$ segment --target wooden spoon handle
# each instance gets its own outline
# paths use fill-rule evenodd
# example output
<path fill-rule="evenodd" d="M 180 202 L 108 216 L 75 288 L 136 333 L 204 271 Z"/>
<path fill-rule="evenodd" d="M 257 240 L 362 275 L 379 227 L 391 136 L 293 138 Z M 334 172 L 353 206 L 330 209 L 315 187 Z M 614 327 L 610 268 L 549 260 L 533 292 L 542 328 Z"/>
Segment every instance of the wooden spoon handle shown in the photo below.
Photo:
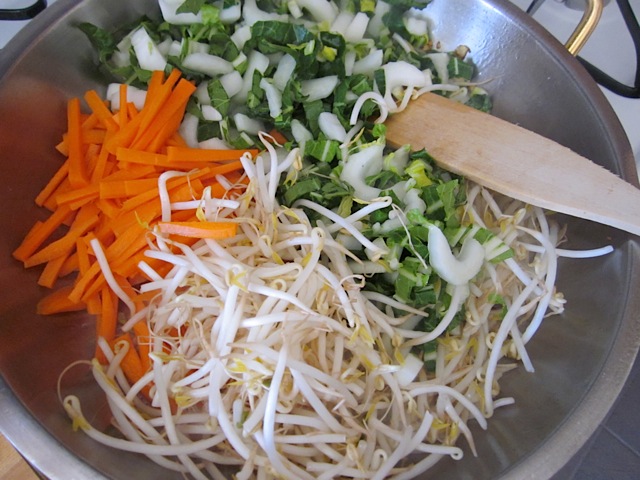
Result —
<path fill-rule="evenodd" d="M 467 178 L 496 191 L 536 206 L 605 224 L 640 236 L 640 190 L 598 165 L 567 148 L 526 129 L 435 94 L 428 93 L 411 102 L 406 110 L 389 118 L 385 123 L 387 130 L 387 140 L 394 145 L 410 144 L 413 149 L 425 148 L 443 168 Z"/>

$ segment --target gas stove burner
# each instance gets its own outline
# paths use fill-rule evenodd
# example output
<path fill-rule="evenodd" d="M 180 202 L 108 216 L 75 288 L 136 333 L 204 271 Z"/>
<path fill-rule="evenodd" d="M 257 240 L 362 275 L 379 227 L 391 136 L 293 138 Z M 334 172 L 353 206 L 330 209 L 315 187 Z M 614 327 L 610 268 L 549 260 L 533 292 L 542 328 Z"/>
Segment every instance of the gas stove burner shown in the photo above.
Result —
<path fill-rule="evenodd" d="M 580 57 L 577 58 L 596 81 L 603 87 L 614 93 L 623 97 L 635 99 L 640 98 L 640 26 L 633 9 L 630 4 L 629 0 L 617 0 L 613 3 L 616 3 L 632 41 L 636 59 L 636 70 L 632 85 L 627 85 L 619 81 L 584 59 Z M 587 0 L 556 0 L 550 3 L 558 4 L 558 8 L 570 8 L 578 6 L 583 10 L 587 4 Z M 525 11 L 533 16 L 545 0 L 533 0 Z M 604 0 L 603 5 L 609 4 L 608 0 Z M 553 7 L 555 11 L 557 7 Z"/>
<path fill-rule="evenodd" d="M 36 0 L 36 2 L 30 5 L 19 8 L 4 8 L 0 9 L 0 20 L 28 20 L 33 18 L 47 7 L 47 0 Z"/>

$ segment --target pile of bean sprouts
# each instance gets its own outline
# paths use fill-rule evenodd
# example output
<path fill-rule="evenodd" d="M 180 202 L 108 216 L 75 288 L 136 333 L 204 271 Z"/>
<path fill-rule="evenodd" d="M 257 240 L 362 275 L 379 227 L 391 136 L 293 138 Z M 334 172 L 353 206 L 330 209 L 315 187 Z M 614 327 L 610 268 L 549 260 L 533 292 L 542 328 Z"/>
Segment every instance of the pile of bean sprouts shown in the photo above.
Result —
<path fill-rule="evenodd" d="M 276 189 L 281 176 L 300 168 L 299 150 L 285 152 L 263 135 L 266 150 L 255 160 L 243 157 L 248 184 L 230 186 L 228 198 L 216 199 L 206 193 L 201 200 L 174 204 L 163 198 L 165 217 L 180 209 L 198 209 L 209 220 L 237 222 L 238 234 L 229 240 L 201 240 L 190 248 L 154 232 L 146 255 L 172 264 L 170 273 L 162 277 L 144 262 L 139 266 L 152 280 L 139 289 L 158 293 L 141 312 L 132 312 L 122 330 L 129 331 L 138 320 L 149 323 L 152 369 L 137 384 L 129 385 L 119 365 L 129 345 L 100 343 L 109 365 L 92 362 L 92 373 L 106 395 L 119 436 L 110 436 L 92 427 L 83 415 L 78 397 L 68 395 L 62 402 L 75 425 L 99 442 L 115 448 L 143 454 L 163 467 L 197 478 L 223 479 L 230 468 L 237 479 L 294 478 L 410 479 L 425 471 L 445 455 L 460 460 L 464 448 L 476 453 L 470 427 L 474 422 L 483 429 L 496 408 L 513 403 L 513 398 L 500 398 L 499 379 L 520 361 L 529 372 L 534 369 L 525 347 L 545 316 L 562 312 L 565 300 L 554 288 L 558 257 L 574 253 L 557 248 L 564 234 L 540 209 L 496 195 L 478 185 L 467 184 L 468 201 L 461 221 L 488 228 L 516 252 L 513 258 L 497 264 L 485 261 L 479 274 L 468 285 L 450 286 L 452 299 L 438 327 L 427 333 L 412 329 L 424 314 L 385 295 L 364 290 L 367 279 L 349 266 L 358 261 L 336 238 L 337 231 L 369 246 L 357 227 L 358 218 L 327 218 L 312 223 L 299 204 L 287 209 L 276 202 Z M 435 354 L 421 359 L 413 347 L 436 341 Z M 466 318 L 455 329 L 446 329 L 463 306 Z M 367 211 L 388 207 L 386 199 L 372 199 Z M 150 385 L 151 402 L 142 402 L 138 393 Z M 126 306 L 132 304 L 121 289 L 118 294 Z M 598 256 L 610 249 L 579 253 Z M 312 201 L 305 200 L 305 208 L 315 209 Z M 102 260 L 103 271 L 108 274 L 108 264 Z"/>

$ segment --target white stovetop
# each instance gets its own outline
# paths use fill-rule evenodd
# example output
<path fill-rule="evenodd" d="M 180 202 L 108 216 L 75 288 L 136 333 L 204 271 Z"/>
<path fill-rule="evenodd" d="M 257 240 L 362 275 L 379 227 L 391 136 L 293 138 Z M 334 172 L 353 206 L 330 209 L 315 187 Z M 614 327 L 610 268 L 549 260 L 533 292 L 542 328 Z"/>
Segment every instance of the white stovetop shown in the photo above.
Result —
<path fill-rule="evenodd" d="M 19 21 L 0 20 L 0 49 L 4 47 L 15 34 L 29 22 L 29 20 Z M 27 7 L 35 3 L 35 0 L 0 0 L 0 8 L 13 10 Z M 55 0 L 47 0 L 47 6 L 49 6 L 55 2 Z"/>

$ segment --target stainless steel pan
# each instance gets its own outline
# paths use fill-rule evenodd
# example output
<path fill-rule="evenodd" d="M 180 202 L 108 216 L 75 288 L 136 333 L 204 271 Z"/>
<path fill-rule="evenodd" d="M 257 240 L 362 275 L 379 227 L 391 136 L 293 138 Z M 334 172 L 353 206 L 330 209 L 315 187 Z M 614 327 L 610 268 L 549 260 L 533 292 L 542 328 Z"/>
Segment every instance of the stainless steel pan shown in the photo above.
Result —
<path fill-rule="evenodd" d="M 59 0 L 28 26 L 0 53 L 0 228 L 1 232 L 0 279 L 0 428 L 32 464 L 50 478 L 85 478 L 149 479 L 171 477 L 143 458 L 107 449 L 74 432 L 57 399 L 56 384 L 60 372 L 73 361 L 92 356 L 93 319 L 74 314 L 42 319 L 34 314 L 34 304 L 44 292 L 36 286 L 37 272 L 25 270 L 9 256 L 34 220 L 41 215 L 31 201 L 58 163 L 53 147 L 64 130 L 64 101 L 70 96 L 83 94 L 86 89 L 103 87 L 88 40 L 73 25 L 87 20 L 110 28 L 155 9 L 153 0 Z M 442 461 L 429 476 L 436 478 L 548 478 L 564 465 L 600 424 L 617 397 L 635 357 L 640 339 L 640 295 L 640 247 L 637 238 L 600 226 L 568 218 L 570 247 L 595 247 L 612 242 L 616 253 L 600 259 L 561 262 L 559 285 L 569 302 L 565 315 L 549 319 L 529 347 L 536 373 L 513 372 L 504 379 L 503 392 L 516 398 L 516 406 L 498 410 L 487 432 L 475 431 L 479 457 L 467 453 L 462 461 Z M 632 152 L 621 126 L 597 86 L 564 47 L 512 5 L 502 0 L 434 0 L 429 6 L 436 38 L 446 47 L 468 44 L 486 88 L 495 96 L 495 114 L 543 134 L 591 158 L 634 184 L 637 178 Z M 85 369 L 75 368 L 64 378 L 63 389 L 79 392 L 94 423 L 105 426 L 108 420 L 105 405 Z"/>

